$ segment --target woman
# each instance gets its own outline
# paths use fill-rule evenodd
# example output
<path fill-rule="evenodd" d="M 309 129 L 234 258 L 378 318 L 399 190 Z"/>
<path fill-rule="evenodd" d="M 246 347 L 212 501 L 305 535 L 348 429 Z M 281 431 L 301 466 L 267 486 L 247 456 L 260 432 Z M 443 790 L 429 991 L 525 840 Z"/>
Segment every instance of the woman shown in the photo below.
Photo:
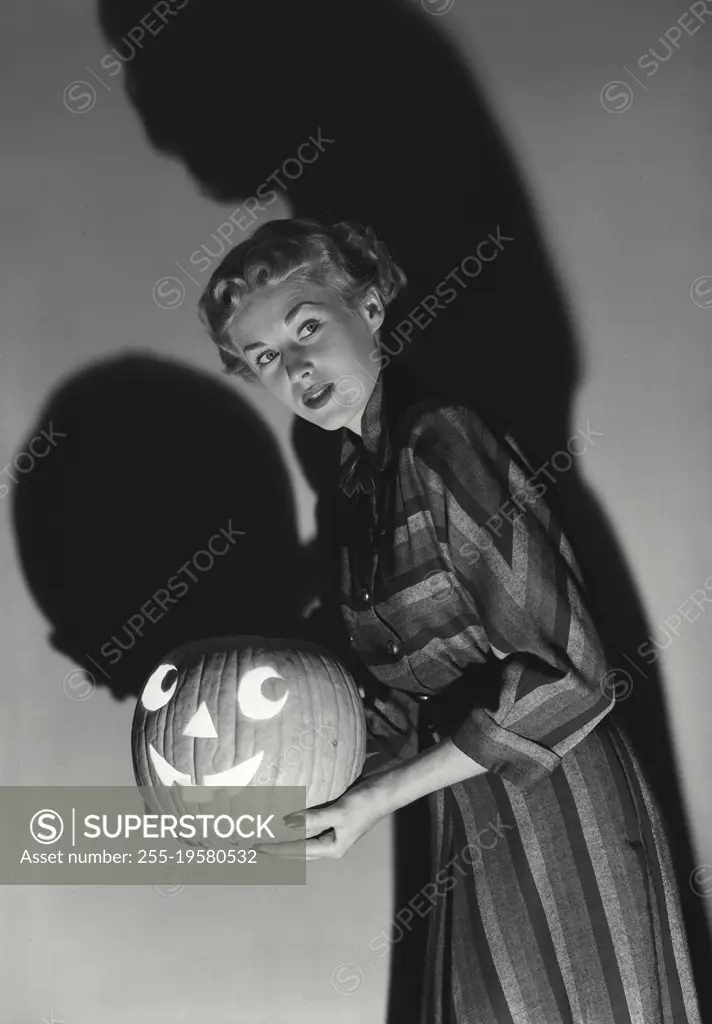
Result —
<path fill-rule="evenodd" d="M 591 618 L 577 562 L 531 466 L 514 440 L 487 423 L 475 409 L 434 400 L 408 404 L 382 369 L 381 335 L 387 308 L 405 284 L 404 274 L 372 232 L 351 224 L 324 226 L 301 219 L 269 222 L 226 256 L 200 300 L 201 315 L 229 372 L 260 383 L 297 415 L 341 436 L 341 609 L 355 653 L 391 697 L 380 725 L 372 709 L 370 729 L 388 755 L 369 763 L 369 770 L 339 801 L 305 813 L 307 858 L 340 857 L 384 816 L 427 794 L 432 824 L 433 881 L 420 892 L 417 911 L 430 925 L 422 1024 L 692 1024 L 700 1020 L 668 844 L 657 805 L 625 735 L 614 721 L 610 670 Z M 262 847 L 273 855 L 304 856 L 302 844 Z"/>

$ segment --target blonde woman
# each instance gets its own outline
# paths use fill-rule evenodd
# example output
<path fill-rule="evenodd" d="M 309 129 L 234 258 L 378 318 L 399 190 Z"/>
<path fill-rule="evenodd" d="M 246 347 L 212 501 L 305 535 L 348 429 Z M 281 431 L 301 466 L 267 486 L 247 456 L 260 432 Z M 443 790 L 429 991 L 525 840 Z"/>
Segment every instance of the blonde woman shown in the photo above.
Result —
<path fill-rule="evenodd" d="M 388 309 L 406 278 L 373 231 L 351 224 L 324 225 L 303 219 L 267 223 L 225 257 L 200 300 L 201 315 L 228 371 L 265 388 L 297 415 L 341 436 L 342 469 L 337 498 L 344 519 L 340 605 L 354 651 L 369 674 L 400 699 L 412 726 L 392 756 L 332 804 L 306 811 L 306 859 L 342 857 L 379 819 L 424 796 L 431 813 L 432 884 L 424 888 L 418 911 L 429 931 L 421 1024 L 701 1024 L 668 842 L 656 801 L 627 738 L 616 721 L 607 664 L 575 556 L 528 461 L 513 438 L 496 430 L 472 407 L 431 400 L 405 406 L 382 367 L 381 340 Z M 275 856 L 304 856 L 302 844 L 263 848 Z"/>

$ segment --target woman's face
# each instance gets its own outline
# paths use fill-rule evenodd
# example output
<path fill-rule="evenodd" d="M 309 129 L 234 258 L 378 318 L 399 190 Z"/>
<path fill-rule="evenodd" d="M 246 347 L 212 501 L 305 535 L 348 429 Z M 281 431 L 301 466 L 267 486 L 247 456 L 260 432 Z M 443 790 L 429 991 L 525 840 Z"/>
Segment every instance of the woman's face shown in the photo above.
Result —
<path fill-rule="evenodd" d="M 356 310 L 349 309 L 332 289 L 306 282 L 288 281 L 280 285 L 266 287 L 249 295 L 231 331 L 235 344 L 262 384 L 295 413 L 327 430 L 337 430 L 346 425 L 360 434 L 361 415 L 375 387 L 379 373 L 378 360 L 369 359 L 370 353 L 378 349 L 378 331 L 384 319 L 383 305 L 376 290 L 369 291 Z"/>

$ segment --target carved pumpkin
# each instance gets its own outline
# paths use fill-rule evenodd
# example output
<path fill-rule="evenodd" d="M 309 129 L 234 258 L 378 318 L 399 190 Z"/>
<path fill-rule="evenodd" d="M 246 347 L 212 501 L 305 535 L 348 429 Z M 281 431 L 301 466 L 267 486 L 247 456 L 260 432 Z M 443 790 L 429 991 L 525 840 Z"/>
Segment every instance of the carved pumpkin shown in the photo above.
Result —
<path fill-rule="evenodd" d="M 196 802 L 190 787 L 232 788 L 246 786 L 306 786 L 306 807 L 322 805 L 339 797 L 361 774 L 365 760 L 366 728 L 363 707 L 356 685 L 346 668 L 324 648 L 309 642 L 238 635 L 189 643 L 168 654 L 150 675 L 141 692 L 135 710 L 132 729 L 132 753 L 135 778 L 139 787 L 169 786 L 174 807 Z"/>

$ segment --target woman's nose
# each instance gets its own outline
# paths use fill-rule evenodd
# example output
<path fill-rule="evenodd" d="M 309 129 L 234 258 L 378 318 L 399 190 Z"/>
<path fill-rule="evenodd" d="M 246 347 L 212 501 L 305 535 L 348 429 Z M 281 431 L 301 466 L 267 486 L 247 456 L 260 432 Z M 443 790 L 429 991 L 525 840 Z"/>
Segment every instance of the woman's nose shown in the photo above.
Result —
<path fill-rule="evenodd" d="M 305 376 L 312 373 L 315 365 L 303 349 L 296 349 L 286 354 L 286 369 L 290 381 L 295 382 Z"/>

